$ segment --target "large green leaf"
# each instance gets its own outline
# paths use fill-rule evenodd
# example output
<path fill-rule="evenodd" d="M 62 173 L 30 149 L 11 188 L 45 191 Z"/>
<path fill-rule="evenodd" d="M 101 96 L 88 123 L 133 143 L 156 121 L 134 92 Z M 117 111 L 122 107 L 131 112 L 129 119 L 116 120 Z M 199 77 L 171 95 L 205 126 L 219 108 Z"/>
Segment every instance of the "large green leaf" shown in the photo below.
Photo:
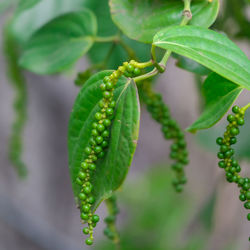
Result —
<path fill-rule="evenodd" d="M 155 34 L 162 29 L 169 26 L 178 24 L 181 22 L 183 9 L 183 1 L 169 0 L 168 1 L 162 0 L 151 0 L 147 1 L 141 0 L 110 0 L 111 14 L 114 22 L 128 37 L 142 42 L 151 43 Z M 195 0 L 192 2 L 191 9 L 193 17 L 190 23 L 193 25 L 208 27 L 214 22 L 217 16 L 219 8 L 219 1 L 215 0 L 211 3 L 207 1 Z"/>
<path fill-rule="evenodd" d="M 222 76 L 231 81 L 249 90 L 250 90 L 250 62 L 244 53 L 230 40 L 225 36 L 214 31 L 200 27 L 190 26 L 173 26 L 175 27 L 170 27 L 159 32 L 155 35 L 153 44 L 159 47 L 170 50 L 176 53 L 187 57 L 201 64 Z"/>
<path fill-rule="evenodd" d="M 231 82 L 220 76 L 215 73 L 211 73 L 207 78 L 204 83 L 202 87 L 202 92 L 205 99 L 205 106 L 203 111 L 201 115 L 187 130 L 191 132 L 195 132 L 200 129 L 204 129 L 208 128 L 212 126 L 220 120 L 230 107 L 241 92 L 242 88 L 238 85 Z"/>
<path fill-rule="evenodd" d="M 93 44 L 93 39 L 97 31 L 97 26 L 94 14 L 86 9 L 78 12 L 67 13 L 53 20 L 44 26 L 35 33 L 24 47 L 23 53 L 20 59 L 20 65 L 25 68 L 33 72 L 40 74 L 49 74 L 59 72 L 65 69 L 86 53 Z"/>
<path fill-rule="evenodd" d="M 111 127 L 109 147 L 104 157 L 97 162 L 97 169 L 91 181 L 94 187 L 94 195 L 96 199 L 95 209 L 102 200 L 108 198 L 114 190 L 118 189 L 122 183 L 127 173 L 135 151 L 137 142 L 139 127 L 139 116 L 140 114 L 136 87 L 132 80 L 127 80 L 124 76 L 118 81 L 114 96 L 118 103 L 116 108 L 115 117 Z M 92 124 L 94 120 L 94 115 L 99 108 L 98 103 L 102 98 L 102 93 L 99 87 L 103 78 L 111 73 L 110 71 L 103 71 L 91 77 L 83 86 L 75 102 L 69 123 L 68 145 L 69 157 L 69 166 L 74 194 L 78 203 L 77 199 L 80 188 L 75 182 L 80 166 L 81 161 L 85 158 L 84 149 L 88 144 L 91 134 Z"/>
<path fill-rule="evenodd" d="M 13 19 L 11 30 L 13 34 L 17 40 L 20 44 L 24 44 L 31 36 L 35 32 L 47 23 L 53 19 L 61 15 L 74 11 L 78 11 L 85 7 L 86 7 L 86 2 L 92 1 L 90 0 L 43 0 L 38 3 L 27 9 L 23 9 L 23 10 L 16 13 Z"/>

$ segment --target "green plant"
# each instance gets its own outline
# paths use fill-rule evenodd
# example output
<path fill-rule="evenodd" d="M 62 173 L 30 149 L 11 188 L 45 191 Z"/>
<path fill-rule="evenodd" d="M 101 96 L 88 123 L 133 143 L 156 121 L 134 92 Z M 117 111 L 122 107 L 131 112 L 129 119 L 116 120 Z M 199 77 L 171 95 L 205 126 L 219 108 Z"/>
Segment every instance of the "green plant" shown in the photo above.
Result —
<path fill-rule="evenodd" d="M 46 75 L 64 72 L 73 66 L 76 61 L 86 53 L 92 64 L 89 68 L 78 74 L 75 84 L 82 87 L 75 101 L 69 123 L 68 143 L 69 159 L 69 167 L 75 200 L 81 212 L 81 219 L 89 225 L 83 229 L 83 233 L 90 236 L 85 241 L 90 246 L 93 242 L 93 230 L 100 217 L 93 213 L 102 201 L 107 200 L 110 215 L 107 220 L 106 235 L 117 243 L 120 239 L 114 224 L 117 210 L 113 194 L 122 184 L 129 169 L 136 147 L 139 130 L 140 110 L 140 102 L 144 102 L 153 118 L 162 125 L 162 131 L 165 138 L 173 140 L 170 157 L 176 162 L 171 165 L 176 174 L 173 184 L 177 192 L 181 192 L 186 181 L 184 166 L 188 164 L 188 156 L 184 134 L 176 121 L 171 118 L 169 109 L 164 103 L 160 95 L 153 92 L 153 82 L 158 75 L 166 71 L 168 59 L 172 56 L 177 59 L 177 66 L 198 75 L 197 79 L 201 82 L 201 76 L 207 76 L 200 89 L 205 98 L 204 110 L 201 115 L 186 131 L 193 132 L 211 127 L 219 121 L 238 97 L 243 89 L 250 90 L 250 63 L 246 55 L 227 36 L 208 28 L 222 27 L 228 12 L 214 24 L 219 11 L 219 0 L 182 0 L 156 1 L 112 0 L 108 1 L 92 0 L 20 0 L 10 21 L 6 27 L 5 51 L 8 59 L 10 75 L 17 90 L 18 104 L 16 108 L 19 119 L 14 127 L 11 143 L 12 160 L 19 173 L 23 173 L 25 168 L 21 160 L 21 135 L 26 115 L 26 98 L 25 81 L 21 71 L 25 69 L 38 74 Z M 241 185 L 237 174 L 240 170 L 232 158 L 233 151 L 230 147 L 238 130 L 235 119 L 230 115 L 230 132 L 226 132 L 224 139 L 220 139 L 221 151 L 218 156 L 225 159 L 218 164 L 225 169 L 228 181 L 237 182 L 242 189 L 241 200 L 247 200 L 245 207 L 249 210 L 249 179 L 245 179 Z M 236 35 L 250 36 L 242 10 L 233 14 L 235 23 L 244 26 L 242 32 Z M 243 125 L 242 117 L 237 117 L 237 125 Z M 8 3 L 2 8 L 9 8 Z M 242 108 L 242 116 L 246 108 Z M 43 13 L 42 17 L 37 13 Z"/>

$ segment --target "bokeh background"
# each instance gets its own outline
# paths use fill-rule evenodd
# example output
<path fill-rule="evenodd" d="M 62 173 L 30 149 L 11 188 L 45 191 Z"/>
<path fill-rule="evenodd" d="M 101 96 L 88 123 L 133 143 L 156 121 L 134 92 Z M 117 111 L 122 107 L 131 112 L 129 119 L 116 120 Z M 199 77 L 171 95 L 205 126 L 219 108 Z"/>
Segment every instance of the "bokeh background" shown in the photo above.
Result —
<path fill-rule="evenodd" d="M 188 178 L 188 182 L 183 193 L 177 194 L 172 190 L 171 183 L 172 174 L 170 170 L 168 156 L 170 143 L 163 139 L 159 125 L 153 121 L 143 105 L 142 107 L 140 132 L 137 150 L 130 171 L 122 189 L 117 192 L 120 213 L 118 217 L 118 228 L 121 234 L 122 249 L 199 250 L 203 249 L 216 250 L 250 250 L 248 239 L 250 231 L 250 226 L 246 218 L 247 213 L 238 198 L 239 193 L 237 187 L 226 183 L 223 172 L 217 166 L 215 138 L 221 134 L 222 120 L 215 128 L 194 135 L 187 133 L 188 148 L 190 153 L 190 163 L 186 169 Z M 72 106 L 79 90 L 73 83 L 77 70 L 84 70 L 90 62 L 84 57 L 78 64 L 75 70 L 59 76 L 39 76 L 25 71 L 28 88 L 28 122 L 23 136 L 24 144 L 23 158 L 28 167 L 28 176 L 24 181 L 18 178 L 8 159 L 8 143 L 12 121 L 14 116 L 12 107 L 14 95 L 13 90 L 6 76 L 6 67 L 4 55 L 0 52 L 0 245 L 0 250 L 77 250 L 90 248 L 97 249 L 116 249 L 103 235 L 104 225 L 101 221 L 95 231 L 96 244 L 92 247 L 85 246 L 78 210 L 75 206 L 68 169 L 67 156 L 67 126 Z M 169 106 L 173 117 L 180 122 L 182 129 L 186 128 L 199 116 L 202 99 L 192 74 L 176 67 L 175 59 L 171 58 L 168 63 L 166 72 L 160 76 L 155 86 L 156 90 L 162 93 L 165 101 Z M 250 165 L 248 161 L 250 157 L 250 114 L 248 114 L 245 128 L 240 137 L 241 163 L 244 175 L 250 175 Z M 250 58 L 250 45 L 247 36 L 233 39 Z M 250 94 L 244 91 L 237 102 L 241 106 L 250 101 Z M 106 209 L 103 203 L 98 209 L 101 219 L 105 219 Z M 10 13 L 0 16 L 0 27 L 2 32 L 5 19 Z M 224 31 L 231 26 L 230 17 Z"/>

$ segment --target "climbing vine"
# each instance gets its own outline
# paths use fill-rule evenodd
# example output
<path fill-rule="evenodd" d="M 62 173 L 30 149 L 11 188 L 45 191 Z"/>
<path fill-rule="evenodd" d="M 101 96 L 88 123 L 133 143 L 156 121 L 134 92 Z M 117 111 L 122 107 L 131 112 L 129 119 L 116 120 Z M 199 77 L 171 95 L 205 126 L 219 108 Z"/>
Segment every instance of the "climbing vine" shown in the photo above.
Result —
<path fill-rule="evenodd" d="M 80 211 L 80 217 L 84 225 L 83 232 L 87 246 L 94 243 L 94 229 L 101 218 L 95 213 L 98 206 L 105 200 L 108 210 L 104 234 L 116 244 L 120 244 L 120 235 L 116 227 L 116 218 L 119 211 L 116 201 L 116 191 L 120 188 L 126 177 L 136 149 L 139 131 L 140 117 L 140 104 L 144 104 L 154 120 L 160 124 L 164 139 L 171 140 L 170 151 L 171 167 L 176 175 L 171 182 L 177 192 L 182 192 L 187 181 L 184 169 L 189 164 L 188 147 L 185 138 L 185 131 L 171 115 L 170 107 L 165 104 L 161 94 L 154 92 L 154 82 L 157 76 L 168 71 L 168 60 L 174 57 L 177 66 L 194 74 L 200 91 L 204 98 L 201 116 L 185 130 L 192 133 L 214 126 L 225 115 L 243 90 L 250 90 L 250 61 L 241 49 L 224 34 L 217 30 L 223 28 L 230 9 L 228 3 L 236 5 L 235 1 L 231 0 L 226 3 L 225 13 L 217 21 L 220 5 L 219 0 L 160 0 L 156 1 L 106 0 L 21 0 L 1 6 L 0 12 L 15 6 L 11 19 L 6 26 L 4 47 L 11 81 L 16 91 L 15 109 L 17 118 L 14 124 L 10 144 L 10 158 L 21 176 L 27 171 L 21 159 L 22 147 L 22 134 L 27 116 L 26 112 L 27 94 L 23 70 L 43 75 L 58 74 L 73 68 L 75 62 L 86 54 L 91 63 L 89 67 L 77 73 L 75 85 L 80 88 L 70 116 L 68 130 L 68 152 L 70 176 L 76 204 Z M 246 209 L 250 209 L 250 179 L 240 177 L 241 167 L 235 157 L 233 146 L 237 141 L 236 137 L 245 121 L 244 116 L 248 106 L 241 108 L 234 106 L 232 110 L 234 114 L 226 116 L 229 123 L 223 136 L 218 138 L 216 142 L 220 146 L 218 166 L 226 171 L 226 181 L 236 183 L 240 189 L 240 198 Z M 237 12 L 235 7 L 232 17 L 235 26 L 244 27 L 238 35 L 249 38 L 246 17 L 242 9 Z M 243 8 L 249 4 L 244 0 Z M 250 212 L 246 217 L 250 221 Z"/>

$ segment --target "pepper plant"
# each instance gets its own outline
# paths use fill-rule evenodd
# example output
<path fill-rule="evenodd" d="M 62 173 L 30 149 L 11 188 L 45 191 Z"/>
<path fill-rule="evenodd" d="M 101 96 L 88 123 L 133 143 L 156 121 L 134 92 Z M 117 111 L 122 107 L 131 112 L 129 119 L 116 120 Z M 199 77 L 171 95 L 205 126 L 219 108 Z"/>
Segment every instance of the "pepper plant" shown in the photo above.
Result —
<path fill-rule="evenodd" d="M 167 62 L 171 56 L 178 60 L 176 65 L 197 75 L 200 81 L 204 81 L 201 88 L 205 101 L 203 110 L 199 118 L 187 128 L 185 132 L 193 132 L 213 126 L 223 117 L 244 89 L 250 90 L 250 63 L 244 52 L 221 31 L 228 15 L 228 4 L 236 4 L 235 0 L 226 1 L 226 10 L 215 23 L 218 16 L 220 5 L 219 0 L 152 0 L 148 1 L 122 0 L 21 0 L 7 2 L 0 6 L 1 11 L 14 6 L 13 14 L 6 23 L 4 34 L 4 46 L 9 74 L 16 92 L 15 110 L 17 115 L 10 142 L 10 157 L 20 176 L 25 176 L 27 169 L 21 158 L 22 148 L 21 136 L 26 120 L 27 113 L 26 108 L 27 97 L 24 70 L 43 75 L 59 74 L 73 68 L 76 61 L 86 54 L 91 62 L 90 67 L 78 73 L 74 83 L 80 88 L 69 119 L 68 140 L 68 148 L 69 168 L 75 200 L 80 212 L 80 218 L 85 225 L 82 232 L 87 236 L 85 241 L 87 245 L 92 245 L 94 240 L 94 230 L 100 218 L 94 211 L 105 200 L 110 214 L 105 220 L 107 224 L 105 234 L 115 242 L 119 243 L 119 234 L 116 229 L 115 222 L 118 211 L 114 192 L 120 188 L 127 175 L 136 149 L 140 122 L 140 106 L 144 102 L 153 119 L 161 125 L 164 138 L 171 141 L 170 156 L 175 177 L 172 181 L 174 189 L 178 192 L 182 191 L 187 180 L 184 168 L 189 163 L 187 146 L 184 132 L 178 123 L 171 115 L 171 111 L 164 102 L 160 94 L 155 92 L 153 83 L 159 75 L 168 71 Z M 235 114 L 227 117 L 229 123 L 223 136 L 218 138 L 216 143 L 220 145 L 218 166 L 226 171 L 226 181 L 236 183 L 240 189 L 240 200 L 244 202 L 244 207 L 250 210 L 250 178 L 240 176 L 241 169 L 232 145 L 237 142 L 236 136 L 240 133 L 240 128 L 244 123 L 244 115 L 249 104 L 242 108 L 234 106 L 232 110 Z M 248 22 L 242 10 L 250 1 L 240 0 L 242 9 L 232 11 L 233 20 L 242 30 L 238 35 L 249 36 Z M 246 217 L 250 221 L 250 212 Z"/>

